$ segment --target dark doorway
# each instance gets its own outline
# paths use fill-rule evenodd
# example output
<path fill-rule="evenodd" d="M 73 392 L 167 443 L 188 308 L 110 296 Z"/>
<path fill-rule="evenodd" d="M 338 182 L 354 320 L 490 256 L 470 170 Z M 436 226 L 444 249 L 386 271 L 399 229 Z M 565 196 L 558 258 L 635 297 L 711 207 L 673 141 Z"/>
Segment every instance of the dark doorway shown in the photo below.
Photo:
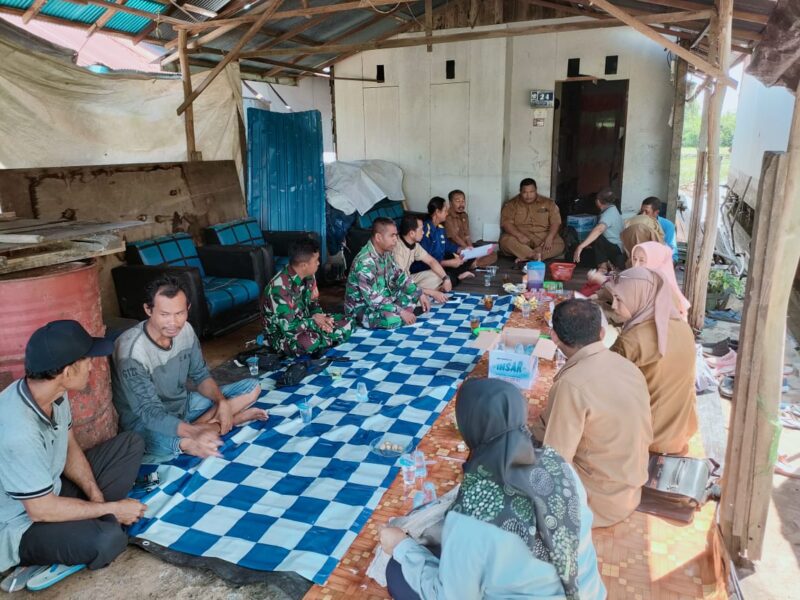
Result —
<path fill-rule="evenodd" d="M 619 199 L 621 193 L 627 108 L 628 80 L 587 80 L 587 81 L 556 82 L 556 97 L 559 103 L 554 115 L 553 160 L 552 180 L 554 184 L 555 197 L 563 216 L 579 213 L 595 213 L 594 196 L 600 189 L 610 186 Z"/>

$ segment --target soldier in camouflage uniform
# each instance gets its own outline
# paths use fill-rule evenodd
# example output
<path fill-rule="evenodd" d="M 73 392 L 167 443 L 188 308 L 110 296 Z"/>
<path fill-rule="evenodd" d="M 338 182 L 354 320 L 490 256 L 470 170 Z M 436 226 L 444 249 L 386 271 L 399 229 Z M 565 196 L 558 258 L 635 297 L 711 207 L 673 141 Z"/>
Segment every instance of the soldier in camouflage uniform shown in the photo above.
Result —
<path fill-rule="evenodd" d="M 394 328 L 404 324 L 411 324 L 415 322 L 414 308 L 418 302 L 426 312 L 430 307 L 430 301 L 393 259 L 392 251 L 398 240 L 397 228 L 394 222 L 387 218 L 381 217 L 374 221 L 370 240 L 354 259 L 347 281 L 345 301 L 345 314 L 354 319 L 357 324 L 367 328 Z"/>
<path fill-rule="evenodd" d="M 275 276 L 265 289 L 263 301 L 263 321 L 266 340 L 276 352 L 292 356 L 316 353 L 345 342 L 352 334 L 352 321 L 342 315 L 326 315 L 317 302 L 318 293 L 314 274 L 319 267 L 320 251 L 318 243 L 311 238 L 294 243 L 290 250 L 290 263 Z"/>

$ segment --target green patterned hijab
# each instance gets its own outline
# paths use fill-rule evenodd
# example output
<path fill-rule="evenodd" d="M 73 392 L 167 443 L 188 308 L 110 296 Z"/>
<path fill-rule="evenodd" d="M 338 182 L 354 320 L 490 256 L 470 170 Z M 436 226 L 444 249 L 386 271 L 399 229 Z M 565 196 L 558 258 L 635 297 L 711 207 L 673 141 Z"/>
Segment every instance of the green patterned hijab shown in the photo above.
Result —
<path fill-rule="evenodd" d="M 581 506 L 574 472 L 559 454 L 550 447 L 535 448 L 527 424 L 528 407 L 519 390 L 511 384 L 497 379 L 475 379 L 465 382 L 459 393 L 456 409 L 458 427 L 472 453 L 464 466 L 464 477 L 460 490 L 451 510 L 476 518 L 519 536 L 537 559 L 553 564 L 562 583 L 566 599 L 579 600 L 577 577 Z"/>

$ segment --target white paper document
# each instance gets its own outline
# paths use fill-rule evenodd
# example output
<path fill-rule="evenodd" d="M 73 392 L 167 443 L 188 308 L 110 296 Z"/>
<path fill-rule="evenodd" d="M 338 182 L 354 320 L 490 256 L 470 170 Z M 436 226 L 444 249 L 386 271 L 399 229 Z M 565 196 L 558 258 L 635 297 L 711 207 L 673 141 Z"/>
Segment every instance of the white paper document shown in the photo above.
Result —
<path fill-rule="evenodd" d="M 497 245 L 495 244 L 487 244 L 487 245 L 471 248 L 473 249 L 466 249 L 461 251 L 461 255 L 464 260 L 470 260 L 483 257 L 488 255 L 495 251 L 496 251 Z"/>

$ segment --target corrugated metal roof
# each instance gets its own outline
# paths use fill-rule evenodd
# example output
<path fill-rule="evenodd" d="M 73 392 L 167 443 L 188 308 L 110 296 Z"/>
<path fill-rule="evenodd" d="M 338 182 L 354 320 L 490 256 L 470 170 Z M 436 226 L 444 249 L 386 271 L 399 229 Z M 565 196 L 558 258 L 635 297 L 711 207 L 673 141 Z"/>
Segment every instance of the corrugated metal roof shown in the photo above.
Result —
<path fill-rule="evenodd" d="M 0 0 L 0 5 L 6 6 L 10 7 L 24 10 L 28 8 L 32 4 L 33 0 Z"/>
<path fill-rule="evenodd" d="M 89 24 L 93 23 L 104 13 L 106 9 L 96 6 L 75 4 L 59 0 L 49 0 L 41 10 L 41 14 L 71 21 Z"/>
<path fill-rule="evenodd" d="M 146 18 L 120 12 L 117 12 L 109 21 L 106 25 L 107 28 L 128 33 L 138 33 L 152 21 Z M 162 13 L 167 10 L 169 5 L 161 4 L 147 0 L 128 0 L 124 5 L 156 14 Z"/>

